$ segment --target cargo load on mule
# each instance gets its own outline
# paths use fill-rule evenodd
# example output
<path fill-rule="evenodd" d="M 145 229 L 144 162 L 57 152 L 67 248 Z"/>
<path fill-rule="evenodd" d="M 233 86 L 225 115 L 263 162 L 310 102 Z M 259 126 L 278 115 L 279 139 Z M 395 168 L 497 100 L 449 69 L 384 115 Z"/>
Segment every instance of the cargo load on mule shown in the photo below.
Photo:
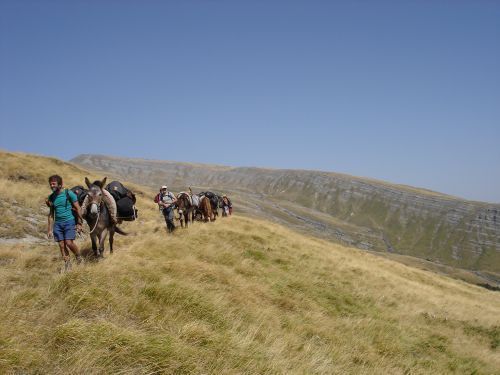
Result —
<path fill-rule="evenodd" d="M 88 193 L 88 189 L 86 189 L 82 186 L 75 186 L 70 189 L 77 196 L 78 202 L 80 205 L 80 206 L 82 205 L 85 198 Z"/>
<path fill-rule="evenodd" d="M 135 194 L 118 181 L 113 181 L 104 188 L 114 197 L 117 207 L 117 219 L 127 221 L 134 221 L 137 217 L 137 213 L 138 211 L 135 206 L 136 200 Z"/>

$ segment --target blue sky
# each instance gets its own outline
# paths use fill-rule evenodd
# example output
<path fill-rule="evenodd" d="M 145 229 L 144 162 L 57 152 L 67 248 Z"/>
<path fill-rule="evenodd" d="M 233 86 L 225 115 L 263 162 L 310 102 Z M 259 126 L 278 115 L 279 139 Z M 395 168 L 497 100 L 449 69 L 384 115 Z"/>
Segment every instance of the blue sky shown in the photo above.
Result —
<path fill-rule="evenodd" d="M 312 169 L 342 172 L 431 189 L 469 199 L 500 202 L 500 1 L 228 1 L 21 1 L 0 0 L 0 148 L 68 158 L 85 153 L 246 166 Z"/>

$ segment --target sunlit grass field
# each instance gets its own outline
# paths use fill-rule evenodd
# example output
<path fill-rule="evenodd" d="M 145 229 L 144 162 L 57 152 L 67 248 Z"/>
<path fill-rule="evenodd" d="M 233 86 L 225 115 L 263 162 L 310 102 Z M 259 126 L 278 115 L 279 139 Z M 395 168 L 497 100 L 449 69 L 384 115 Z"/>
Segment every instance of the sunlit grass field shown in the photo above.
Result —
<path fill-rule="evenodd" d="M 197 223 L 186 230 L 177 230 L 173 236 L 166 235 L 164 222 L 152 201 L 153 192 L 138 186 L 132 186 L 138 193 L 139 221 L 122 225 L 131 236 L 116 236 L 115 253 L 97 264 L 91 258 L 68 273 L 60 274 L 61 262 L 56 245 L 49 243 L 0 245 L 0 373 L 95 373 L 108 374 L 197 373 L 271 373 L 406 374 L 465 373 L 488 374 L 500 373 L 500 294 L 442 276 L 409 267 L 371 254 L 302 235 L 269 222 L 237 216 L 221 219 L 213 223 Z M 0 182 L 0 201 L 6 206 L 14 204 L 43 212 L 43 200 L 48 193 L 46 177 L 56 171 L 68 179 L 68 185 L 81 184 L 86 174 L 91 180 L 102 177 L 55 160 L 26 155 L 1 153 Z M 37 201 L 25 200 L 25 192 L 35 193 Z M 78 241 L 86 252 L 90 247 L 88 241 Z M 31 177 L 19 180 L 17 176 L 31 172 Z"/>

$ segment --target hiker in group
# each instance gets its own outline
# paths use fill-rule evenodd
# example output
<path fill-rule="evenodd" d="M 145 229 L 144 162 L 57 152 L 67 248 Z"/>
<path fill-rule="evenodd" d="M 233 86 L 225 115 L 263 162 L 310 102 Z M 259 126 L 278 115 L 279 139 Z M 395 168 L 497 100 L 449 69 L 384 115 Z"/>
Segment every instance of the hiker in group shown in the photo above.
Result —
<path fill-rule="evenodd" d="M 93 184 L 100 187 L 102 192 L 102 198 L 107 208 L 110 215 L 111 223 L 114 224 L 118 224 L 122 222 L 117 220 L 117 207 L 116 202 L 111 193 L 106 190 L 104 186 L 101 186 L 101 181 L 97 180 Z M 81 209 L 81 213 L 82 217 L 85 217 L 87 208 L 89 202 L 89 198 L 90 197 L 86 196 L 82 204 Z"/>
<path fill-rule="evenodd" d="M 72 251 L 76 258 L 79 264 L 82 260 L 79 249 L 74 241 L 76 234 L 75 230 L 81 233 L 82 227 L 82 217 L 80 213 L 80 208 L 76 194 L 72 191 L 68 189 L 63 189 L 63 179 L 58 175 L 51 175 L 48 180 L 50 188 L 52 192 L 47 198 L 46 203 L 49 208 L 47 237 L 50 239 L 53 238 L 58 242 L 61 254 L 65 264 L 65 271 L 71 270 L 70 254 L 68 249 Z"/>
<path fill-rule="evenodd" d="M 230 200 L 225 193 L 222 197 L 221 205 L 222 211 L 222 216 L 227 216 L 232 214 L 232 204 Z"/>
<path fill-rule="evenodd" d="M 174 217 L 174 212 L 175 204 L 177 200 L 174 194 L 168 191 L 168 187 L 165 185 L 161 187 L 158 202 L 159 207 L 162 212 L 164 216 L 167 227 L 168 232 L 171 233 L 175 230 Z"/>

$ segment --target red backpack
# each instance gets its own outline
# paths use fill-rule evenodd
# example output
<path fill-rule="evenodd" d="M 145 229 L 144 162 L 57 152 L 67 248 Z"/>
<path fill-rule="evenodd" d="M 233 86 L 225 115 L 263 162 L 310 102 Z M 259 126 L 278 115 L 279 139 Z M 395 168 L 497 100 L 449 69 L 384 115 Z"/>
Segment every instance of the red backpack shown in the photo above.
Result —
<path fill-rule="evenodd" d="M 155 203 L 159 203 L 160 199 L 160 193 L 159 193 L 155 196 L 154 201 Z"/>

